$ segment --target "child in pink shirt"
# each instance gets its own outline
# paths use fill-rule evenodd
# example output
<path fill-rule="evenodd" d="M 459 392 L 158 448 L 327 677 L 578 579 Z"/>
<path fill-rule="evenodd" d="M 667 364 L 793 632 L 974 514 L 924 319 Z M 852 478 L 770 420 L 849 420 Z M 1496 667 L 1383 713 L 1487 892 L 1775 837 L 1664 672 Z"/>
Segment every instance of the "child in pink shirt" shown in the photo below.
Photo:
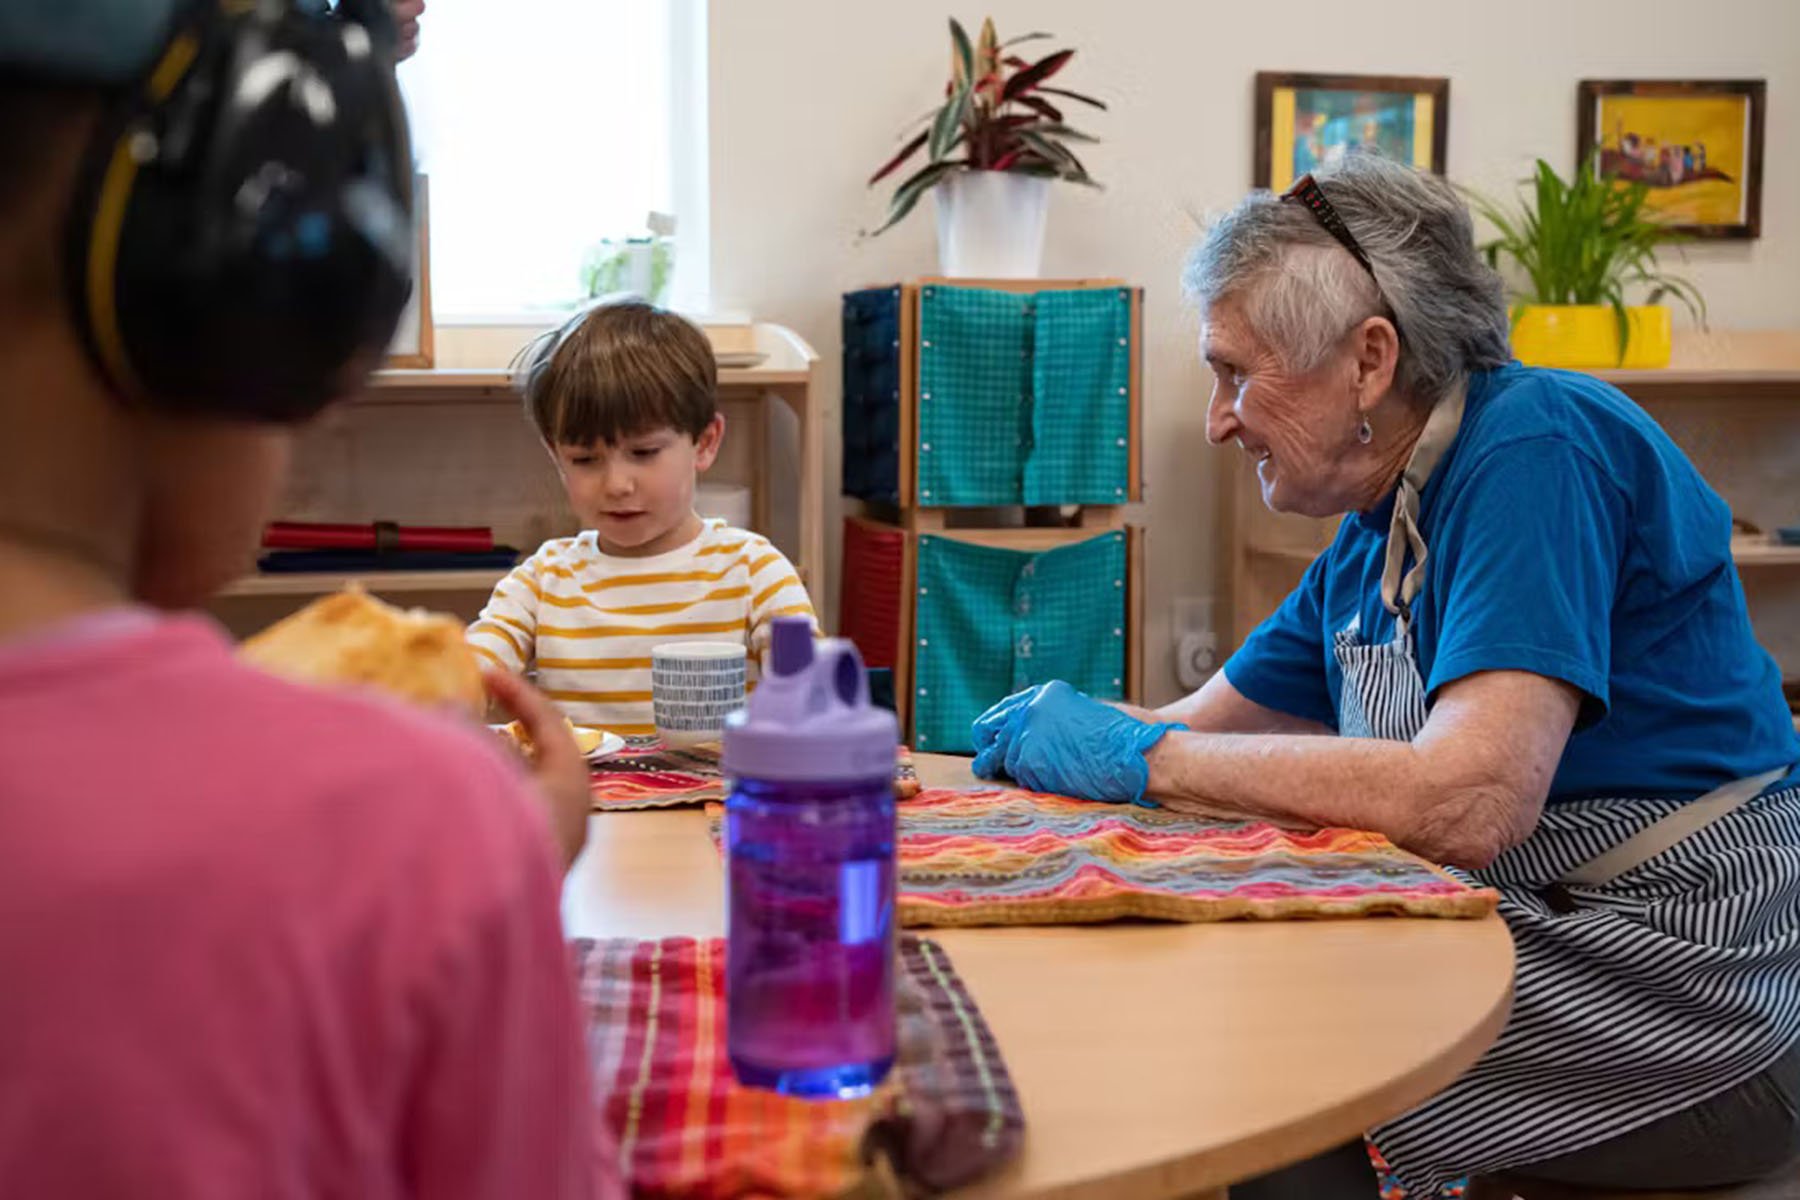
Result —
<path fill-rule="evenodd" d="M 0 1194 L 25 1197 L 542 1198 L 622 1195 L 613 1149 L 603 1142 L 590 1091 L 582 1025 L 558 920 L 560 877 L 585 834 L 586 777 L 579 755 L 548 702 L 514 678 L 493 680 L 495 696 L 518 712 L 540 748 L 535 781 L 474 726 L 365 695 L 333 694 L 284 682 L 243 667 L 208 621 L 161 612 L 193 605 L 243 568 L 284 470 L 292 429 L 277 424 L 175 415 L 121 400 L 78 338 L 65 293 L 64 232 L 85 144 L 99 135 L 103 96 L 88 85 L 131 78 L 161 47 L 169 4 L 61 0 L 0 20 Z"/>

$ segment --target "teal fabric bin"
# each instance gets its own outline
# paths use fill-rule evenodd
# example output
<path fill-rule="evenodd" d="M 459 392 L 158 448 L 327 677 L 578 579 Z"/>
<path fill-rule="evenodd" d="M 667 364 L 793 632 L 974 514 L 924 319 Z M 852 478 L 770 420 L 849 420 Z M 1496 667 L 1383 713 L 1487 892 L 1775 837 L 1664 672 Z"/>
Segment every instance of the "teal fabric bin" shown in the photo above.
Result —
<path fill-rule="evenodd" d="M 921 289 L 918 360 L 918 503 L 924 507 L 1020 504 L 1029 430 L 1031 295 L 994 290 L 928 285 Z"/>
<path fill-rule="evenodd" d="M 1070 504 L 1114 505 L 1127 503 L 1130 415 L 1131 303 L 1129 290 L 1109 288 L 1037 292 L 1033 328 L 1030 452 L 1023 475 L 1023 503 L 1031 505 Z"/>
<path fill-rule="evenodd" d="M 1130 425 L 1131 291 L 1123 288 L 1053 289 L 1030 293 L 929 284 L 920 290 L 917 502 L 924 507 L 1087 504 L 1110 505 L 1127 503 Z"/>
<path fill-rule="evenodd" d="M 914 747 L 925 752 L 970 752 L 973 748 L 969 726 L 980 713 L 1006 695 L 1037 683 L 1059 678 L 1100 699 L 1124 698 L 1127 537 L 1121 530 L 1035 554 L 972 544 L 949 537 L 920 535 L 917 547 L 917 581 L 912 709 Z"/>

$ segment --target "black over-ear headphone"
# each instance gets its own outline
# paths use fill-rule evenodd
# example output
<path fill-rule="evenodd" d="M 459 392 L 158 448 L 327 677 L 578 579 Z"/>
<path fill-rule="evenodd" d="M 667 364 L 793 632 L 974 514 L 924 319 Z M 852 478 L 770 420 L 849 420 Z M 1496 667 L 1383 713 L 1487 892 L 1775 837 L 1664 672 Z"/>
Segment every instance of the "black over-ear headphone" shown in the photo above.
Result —
<path fill-rule="evenodd" d="M 393 70 L 394 25 L 385 0 L 342 0 L 336 13 L 308 13 L 289 0 L 199 0 L 188 7 L 146 75 L 126 90 L 92 147 L 68 227 L 66 290 L 85 342 L 104 375 L 128 401 L 165 411 L 266 422 L 298 422 L 357 389 L 389 344 L 411 285 L 413 248 L 410 146 Z"/>

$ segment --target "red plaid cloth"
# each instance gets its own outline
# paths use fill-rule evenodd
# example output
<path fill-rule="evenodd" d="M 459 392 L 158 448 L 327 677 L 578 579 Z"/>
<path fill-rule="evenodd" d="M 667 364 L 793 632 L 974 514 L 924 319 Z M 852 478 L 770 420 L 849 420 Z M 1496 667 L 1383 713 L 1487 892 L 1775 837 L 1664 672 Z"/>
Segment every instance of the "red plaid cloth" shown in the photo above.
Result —
<path fill-rule="evenodd" d="M 738 1085 L 726 1055 L 723 939 L 607 940 L 574 943 L 603 1118 L 618 1142 L 622 1170 L 635 1197 L 719 1200 L 732 1197 L 902 1195 L 934 1192 L 971 1181 L 1015 1156 L 1022 1140 L 1023 1118 L 1016 1093 L 991 1033 L 943 950 L 930 940 L 902 937 L 897 995 L 899 1058 L 888 1081 L 874 1096 L 852 1101 L 806 1101 Z"/>

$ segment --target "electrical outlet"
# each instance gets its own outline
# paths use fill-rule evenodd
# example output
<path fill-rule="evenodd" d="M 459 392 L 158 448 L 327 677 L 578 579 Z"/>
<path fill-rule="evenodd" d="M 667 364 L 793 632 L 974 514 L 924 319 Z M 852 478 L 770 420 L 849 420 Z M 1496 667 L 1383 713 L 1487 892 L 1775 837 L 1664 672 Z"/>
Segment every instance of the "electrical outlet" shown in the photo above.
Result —
<path fill-rule="evenodd" d="M 1217 668 L 1217 648 L 1216 637 L 1212 632 L 1200 633 L 1188 633 L 1178 636 L 1176 648 L 1176 675 L 1180 686 L 1191 692 L 1203 686 Z"/>
<path fill-rule="evenodd" d="M 1191 691 L 1202 686 L 1218 666 L 1218 638 L 1213 624 L 1214 602 L 1211 597 L 1181 597 L 1174 601 L 1171 621 L 1175 659 L 1175 673 L 1180 686 Z"/>

